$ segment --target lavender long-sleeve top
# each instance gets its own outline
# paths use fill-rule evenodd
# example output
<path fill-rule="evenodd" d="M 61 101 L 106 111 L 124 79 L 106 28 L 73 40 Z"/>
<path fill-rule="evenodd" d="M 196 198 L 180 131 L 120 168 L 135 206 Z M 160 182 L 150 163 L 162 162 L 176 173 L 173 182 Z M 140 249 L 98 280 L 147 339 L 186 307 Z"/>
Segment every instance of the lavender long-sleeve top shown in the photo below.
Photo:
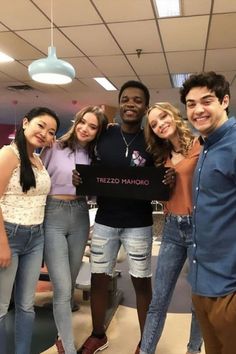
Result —
<path fill-rule="evenodd" d="M 76 190 L 72 183 L 72 170 L 75 169 L 75 163 L 88 165 L 91 161 L 89 157 L 86 149 L 78 145 L 77 146 L 75 151 L 73 152 L 68 148 L 61 149 L 58 142 L 56 142 L 52 148 L 48 148 L 43 151 L 41 158 L 50 176 L 51 180 L 51 187 L 49 195 L 56 195 L 60 194 L 69 195 L 76 195 Z"/>

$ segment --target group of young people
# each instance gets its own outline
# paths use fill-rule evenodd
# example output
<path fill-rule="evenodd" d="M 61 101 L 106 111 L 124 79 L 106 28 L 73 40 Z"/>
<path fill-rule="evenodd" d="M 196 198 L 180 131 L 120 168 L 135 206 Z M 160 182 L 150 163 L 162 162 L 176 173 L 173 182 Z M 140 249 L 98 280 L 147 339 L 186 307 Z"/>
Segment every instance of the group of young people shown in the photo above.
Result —
<path fill-rule="evenodd" d="M 15 295 L 15 354 L 29 354 L 34 316 L 34 293 L 40 270 L 44 250 L 45 260 L 53 286 L 53 311 L 58 333 L 56 341 L 58 353 L 75 354 L 94 354 L 108 347 L 108 339 L 105 332 L 105 315 L 108 303 L 108 287 L 121 243 L 126 251 L 132 283 L 135 291 L 141 338 L 134 350 L 135 354 L 154 354 L 163 329 L 168 308 L 179 274 L 188 257 L 190 265 L 189 278 L 193 293 L 192 319 L 187 354 L 200 353 L 203 335 L 206 354 L 231 354 L 236 346 L 234 332 L 236 317 L 235 311 L 236 265 L 233 233 L 236 228 L 236 162 L 236 120 L 227 116 L 230 96 L 229 85 L 222 75 L 211 72 L 189 76 L 180 91 L 181 101 L 185 104 L 188 119 L 200 136 L 194 135 L 177 108 L 167 102 L 159 102 L 149 108 L 150 97 L 147 87 L 140 82 L 130 80 L 122 86 L 119 93 L 121 124 L 107 127 L 107 119 L 99 107 L 87 107 L 79 112 L 71 129 L 54 143 L 59 121 L 55 113 L 44 107 L 35 109 L 25 116 L 17 132 L 14 143 L 1 149 L 0 154 L 0 208 L 0 340 L 2 353 L 7 354 L 5 321 L 13 287 Z M 80 266 L 89 231 L 88 207 L 85 198 L 76 195 L 74 186 L 81 182 L 79 174 L 74 170 L 72 183 L 72 171 L 76 163 L 88 164 L 97 163 L 113 167 L 136 166 L 150 167 L 163 165 L 170 168 L 164 181 L 171 186 L 170 198 L 165 204 L 165 221 L 152 292 L 151 275 L 152 233 L 152 210 L 150 201 L 113 198 L 99 196 L 91 247 L 91 295 L 92 333 L 79 349 L 75 348 L 72 329 L 71 302 L 75 282 Z M 44 166 L 33 150 L 44 147 L 41 155 Z M 147 118 L 144 131 L 141 126 L 145 114 Z"/>

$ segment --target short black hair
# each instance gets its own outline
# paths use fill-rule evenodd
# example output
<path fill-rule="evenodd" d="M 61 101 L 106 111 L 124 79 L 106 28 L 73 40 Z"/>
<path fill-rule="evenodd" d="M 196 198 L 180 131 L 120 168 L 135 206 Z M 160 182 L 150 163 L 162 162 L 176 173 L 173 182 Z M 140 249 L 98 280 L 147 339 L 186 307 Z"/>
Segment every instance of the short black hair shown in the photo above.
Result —
<path fill-rule="evenodd" d="M 207 87 L 210 91 L 214 92 L 217 98 L 218 98 L 221 104 L 226 94 L 230 97 L 230 92 L 229 83 L 224 76 L 220 74 L 216 74 L 213 70 L 209 72 L 203 72 L 198 74 L 194 74 L 192 75 L 185 81 L 180 89 L 180 99 L 183 104 L 186 104 L 186 97 L 189 92 L 192 88 L 199 87 Z M 226 110 L 227 114 L 228 112 L 228 107 Z"/>
<path fill-rule="evenodd" d="M 150 96 L 150 94 L 148 89 L 142 82 L 133 80 L 131 80 L 126 82 L 121 86 L 118 98 L 118 99 L 120 103 L 120 99 L 123 92 L 126 88 L 137 88 L 141 89 L 144 93 L 145 97 L 145 103 L 147 107 L 149 106 Z"/>

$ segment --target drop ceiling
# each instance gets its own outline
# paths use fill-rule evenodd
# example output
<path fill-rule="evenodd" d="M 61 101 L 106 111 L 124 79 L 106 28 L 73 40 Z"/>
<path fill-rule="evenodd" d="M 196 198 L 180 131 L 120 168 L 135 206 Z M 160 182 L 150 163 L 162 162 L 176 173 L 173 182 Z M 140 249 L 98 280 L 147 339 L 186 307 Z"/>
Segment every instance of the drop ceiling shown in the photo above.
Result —
<path fill-rule="evenodd" d="M 126 80 L 140 80 L 149 88 L 151 95 L 151 103 L 158 101 L 168 100 L 180 107 L 178 90 L 172 87 L 170 75 L 174 73 L 192 73 L 212 70 L 224 74 L 231 84 L 231 113 L 236 114 L 236 0 L 185 0 L 181 1 L 182 13 L 180 17 L 166 18 L 158 18 L 153 0 L 53 0 L 53 37 L 58 57 L 71 63 L 76 71 L 76 77 L 71 84 L 61 86 L 38 84 L 30 79 L 27 68 L 32 61 L 46 56 L 51 41 L 50 22 L 50 0 L 11 0 L 2 2 L 0 16 L 0 50 L 15 58 L 13 63 L 0 63 L 0 123 L 13 123 L 15 112 L 18 120 L 35 105 L 45 105 L 57 111 L 65 125 L 69 123 L 75 113 L 82 107 L 89 104 L 102 104 L 117 107 L 118 91 L 105 91 L 92 77 L 106 76 L 118 90 Z M 14 86 L 26 86 L 31 88 L 16 90 Z M 141 49 L 141 56 L 137 55 L 137 49 Z"/>

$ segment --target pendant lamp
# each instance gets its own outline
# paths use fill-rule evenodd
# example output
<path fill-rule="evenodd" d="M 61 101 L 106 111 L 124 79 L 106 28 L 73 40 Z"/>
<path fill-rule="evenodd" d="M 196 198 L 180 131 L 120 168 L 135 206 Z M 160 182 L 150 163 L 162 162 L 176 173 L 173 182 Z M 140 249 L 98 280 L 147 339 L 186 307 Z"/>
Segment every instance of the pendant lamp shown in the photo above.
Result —
<path fill-rule="evenodd" d="M 58 59 L 56 53 L 56 49 L 53 45 L 53 19 L 52 0 L 51 1 L 51 46 L 48 47 L 48 57 L 36 60 L 31 63 L 28 68 L 28 72 L 32 79 L 38 82 L 48 84 L 56 84 L 60 85 L 70 83 L 75 76 L 75 71 L 72 65 L 64 60 Z"/>

